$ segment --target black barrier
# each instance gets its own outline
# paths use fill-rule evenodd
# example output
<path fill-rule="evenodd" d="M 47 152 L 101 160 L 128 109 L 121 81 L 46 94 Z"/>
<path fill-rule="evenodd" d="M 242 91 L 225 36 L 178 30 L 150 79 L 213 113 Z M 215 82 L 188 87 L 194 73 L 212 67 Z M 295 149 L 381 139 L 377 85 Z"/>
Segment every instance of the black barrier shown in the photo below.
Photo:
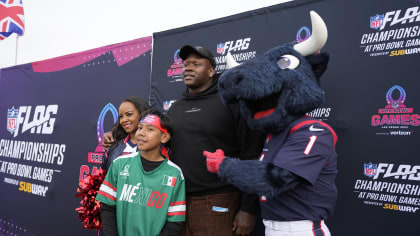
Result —
<path fill-rule="evenodd" d="M 104 130 L 109 130 L 118 116 L 117 110 L 121 101 L 127 96 L 134 95 L 147 99 L 149 95 L 149 82 L 151 54 L 151 36 L 140 39 L 44 61 L 4 69 L 0 70 L 0 114 L 0 123 L 4 125 L 0 132 L 0 235 L 98 235 L 95 231 L 84 229 L 75 209 L 80 206 L 80 198 L 75 197 L 79 181 L 87 174 L 96 172 L 100 166 L 102 158 L 101 138 Z"/>
<path fill-rule="evenodd" d="M 339 193 L 336 212 L 327 222 L 333 234 L 342 236 L 359 235 L 418 235 L 417 223 L 420 215 L 420 161 L 416 158 L 420 117 L 418 110 L 420 106 L 418 72 L 420 45 L 420 1 L 416 0 L 394 1 L 334 0 L 323 1 L 295 1 L 185 27 L 154 34 L 154 51 L 152 64 L 151 89 L 151 105 L 162 110 L 168 110 L 171 104 L 177 100 L 185 89 L 182 82 L 181 73 L 183 65 L 179 55 L 179 49 L 185 44 L 205 46 L 211 50 L 216 59 L 216 72 L 225 71 L 225 56 L 229 50 L 239 62 L 250 59 L 277 45 L 293 41 L 304 40 L 310 33 L 311 27 L 309 11 L 314 10 L 319 13 L 326 23 L 329 31 L 329 37 L 326 46 L 321 50 L 330 53 L 329 68 L 321 80 L 326 96 L 326 103 L 309 114 L 331 124 L 338 134 L 339 173 L 337 183 Z"/>

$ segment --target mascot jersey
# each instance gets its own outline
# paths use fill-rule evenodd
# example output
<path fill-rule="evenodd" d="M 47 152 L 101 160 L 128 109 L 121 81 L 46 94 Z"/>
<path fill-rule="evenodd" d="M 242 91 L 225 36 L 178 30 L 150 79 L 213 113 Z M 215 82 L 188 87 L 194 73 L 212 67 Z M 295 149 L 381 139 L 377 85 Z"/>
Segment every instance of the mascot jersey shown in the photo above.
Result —
<path fill-rule="evenodd" d="M 299 185 L 295 188 L 281 193 L 271 198 L 261 197 L 260 200 L 263 218 L 268 220 L 281 221 L 309 220 L 316 221 L 328 218 L 334 209 L 337 196 L 337 191 L 334 183 L 337 172 L 337 155 L 335 151 L 335 145 L 337 138 L 336 134 L 330 126 L 318 120 L 309 117 L 305 117 L 295 121 L 280 133 L 274 135 L 268 135 L 266 141 L 260 160 L 271 163 L 276 166 L 287 170 L 306 180 L 305 183 Z"/>
<path fill-rule="evenodd" d="M 98 193 L 96 200 L 111 206 L 116 206 L 116 212 L 118 235 L 159 235 L 166 222 L 178 222 L 185 221 L 185 188 L 184 179 L 180 168 L 172 162 L 166 159 L 154 170 L 146 172 L 143 168 L 139 151 L 137 153 L 121 156 L 114 160 Z"/>

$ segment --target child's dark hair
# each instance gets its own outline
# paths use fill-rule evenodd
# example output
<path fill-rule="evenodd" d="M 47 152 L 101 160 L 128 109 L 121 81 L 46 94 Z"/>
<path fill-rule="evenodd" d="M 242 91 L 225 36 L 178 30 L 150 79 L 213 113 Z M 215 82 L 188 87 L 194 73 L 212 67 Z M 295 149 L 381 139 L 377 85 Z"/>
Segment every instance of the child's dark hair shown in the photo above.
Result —
<path fill-rule="evenodd" d="M 167 130 L 167 131 L 171 136 L 172 138 L 173 134 L 173 125 L 169 117 L 158 110 L 156 109 L 149 109 L 141 113 L 140 120 L 141 120 L 148 115 L 155 115 L 159 117 L 160 119 L 160 123 L 161 127 Z M 169 148 L 170 146 L 170 139 L 168 142 L 164 144 L 164 146 Z"/>
<path fill-rule="evenodd" d="M 146 110 L 150 107 L 149 106 L 147 102 L 143 99 L 139 97 L 133 96 L 129 96 L 121 102 L 121 104 L 124 102 L 128 102 L 132 103 L 140 115 Z M 117 121 L 114 125 L 112 129 L 112 135 L 115 141 L 116 141 L 115 144 L 120 140 L 124 138 L 128 135 L 123 128 L 120 123 L 119 117 Z"/>

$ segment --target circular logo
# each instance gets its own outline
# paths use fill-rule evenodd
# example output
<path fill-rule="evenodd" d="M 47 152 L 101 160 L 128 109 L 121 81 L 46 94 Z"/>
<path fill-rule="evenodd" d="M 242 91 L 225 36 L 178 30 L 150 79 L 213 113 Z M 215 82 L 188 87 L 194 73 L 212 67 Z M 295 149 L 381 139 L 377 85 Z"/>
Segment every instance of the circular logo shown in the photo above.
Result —
<path fill-rule="evenodd" d="M 180 49 L 177 49 L 174 54 L 174 63 L 177 64 L 181 64 L 182 60 L 179 56 Z"/>
<path fill-rule="evenodd" d="M 388 106 L 392 106 L 392 108 L 404 107 L 404 103 L 406 98 L 406 93 L 404 89 L 401 86 L 395 85 L 393 87 L 389 89 L 386 95 L 386 99 Z M 392 94 L 394 90 L 398 90 L 400 95 L 398 99 L 394 100 L 392 96 Z"/>
<path fill-rule="evenodd" d="M 118 112 L 114 105 L 112 103 L 108 103 L 102 110 L 99 116 L 97 123 L 97 135 L 98 143 L 101 144 L 102 144 L 102 138 L 104 133 L 104 129 L 103 125 L 105 116 L 106 115 L 108 111 L 110 111 L 113 117 L 114 123 L 118 120 Z"/>

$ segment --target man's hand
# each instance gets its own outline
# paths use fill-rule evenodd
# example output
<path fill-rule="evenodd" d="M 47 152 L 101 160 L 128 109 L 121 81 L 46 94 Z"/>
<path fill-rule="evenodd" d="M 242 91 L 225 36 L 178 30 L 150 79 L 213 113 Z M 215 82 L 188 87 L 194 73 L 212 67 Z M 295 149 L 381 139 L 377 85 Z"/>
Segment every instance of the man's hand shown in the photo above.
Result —
<path fill-rule="evenodd" d="M 236 216 L 234 220 L 233 225 L 232 231 L 234 231 L 235 235 L 246 235 L 250 234 L 253 229 L 255 225 L 255 222 L 256 218 L 254 214 L 248 213 L 244 211 L 239 211 Z"/>
<path fill-rule="evenodd" d="M 219 169 L 220 164 L 223 160 L 225 157 L 223 150 L 219 149 L 217 149 L 216 152 L 212 153 L 211 152 L 203 151 L 203 155 L 207 157 L 206 162 L 208 171 L 212 173 L 217 173 Z"/>
<path fill-rule="evenodd" d="M 102 146 L 105 151 L 107 151 L 109 147 L 110 147 L 113 142 L 114 144 L 114 140 L 112 136 L 112 132 L 108 132 L 104 133 Z"/>

